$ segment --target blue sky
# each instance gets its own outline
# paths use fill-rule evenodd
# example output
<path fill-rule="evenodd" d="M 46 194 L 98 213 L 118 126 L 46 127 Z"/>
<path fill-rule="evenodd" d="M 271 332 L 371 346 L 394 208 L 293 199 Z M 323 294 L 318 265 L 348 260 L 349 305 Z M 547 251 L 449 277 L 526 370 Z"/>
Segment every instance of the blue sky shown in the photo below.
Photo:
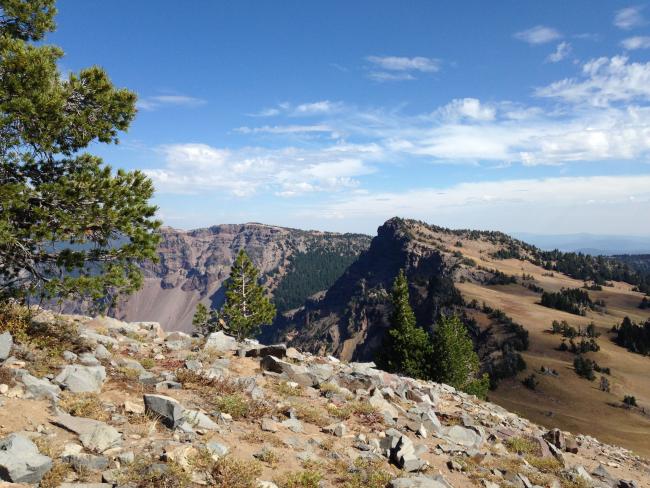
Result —
<path fill-rule="evenodd" d="M 58 30 L 47 39 L 65 49 L 61 70 L 74 71 L 94 63 L 104 67 L 117 85 L 130 88 L 139 94 L 139 114 L 119 145 L 93 147 L 111 166 L 145 170 L 155 182 L 160 215 L 166 225 L 182 228 L 251 221 L 305 228 L 373 233 L 378 225 L 395 214 L 441 225 L 551 234 L 579 232 L 650 235 L 650 3 L 571 1 L 430 2 L 426 1 L 190 1 L 59 1 Z"/>

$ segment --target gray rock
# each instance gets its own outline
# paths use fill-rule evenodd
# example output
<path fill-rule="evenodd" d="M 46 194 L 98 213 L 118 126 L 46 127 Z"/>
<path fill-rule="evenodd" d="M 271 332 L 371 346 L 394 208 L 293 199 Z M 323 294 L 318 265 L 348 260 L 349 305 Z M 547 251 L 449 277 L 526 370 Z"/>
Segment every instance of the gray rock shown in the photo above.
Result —
<path fill-rule="evenodd" d="M 94 354 L 96 358 L 101 359 L 110 359 L 112 356 L 110 352 L 104 345 L 100 344 L 99 343 L 95 349 L 95 350 Z"/>
<path fill-rule="evenodd" d="M 326 433 L 332 434 L 337 437 L 343 437 L 347 432 L 347 428 L 345 424 L 341 423 L 335 423 L 337 424 L 332 424 L 323 428 L 322 431 Z"/>
<path fill-rule="evenodd" d="M 388 418 L 397 419 L 399 415 L 397 409 L 391 404 L 383 398 L 383 396 L 379 390 L 375 389 L 374 393 L 368 400 L 371 405 L 377 409 L 381 413 Z"/>
<path fill-rule="evenodd" d="M 39 379 L 27 373 L 18 376 L 19 381 L 23 383 L 28 397 L 35 399 L 49 399 L 56 400 L 61 391 L 59 387 L 50 383 L 47 379 Z"/>
<path fill-rule="evenodd" d="M 442 434 L 445 439 L 459 446 L 462 446 L 466 448 L 470 448 L 479 449 L 483 442 L 483 438 L 475 430 L 457 425 L 456 425 L 443 429 Z"/>
<path fill-rule="evenodd" d="M 214 456 L 221 457 L 226 455 L 229 451 L 228 447 L 218 442 L 214 441 L 209 441 L 206 445 L 207 450 Z"/>
<path fill-rule="evenodd" d="M 301 433 L 303 430 L 303 426 L 301 422 L 297 419 L 291 418 L 280 423 L 285 427 L 286 427 L 290 430 L 295 433 Z"/>
<path fill-rule="evenodd" d="M 108 458 L 101 456 L 97 456 L 86 453 L 79 453 L 68 455 L 63 457 L 62 460 L 72 466 L 77 470 L 80 468 L 98 471 L 104 470 L 108 468 L 109 462 Z"/>
<path fill-rule="evenodd" d="M 191 371 L 200 371 L 203 366 L 200 360 L 186 360 L 185 363 L 185 368 Z"/>
<path fill-rule="evenodd" d="M 261 429 L 264 431 L 269 432 L 278 432 L 279 428 L 277 422 L 274 421 L 270 419 L 262 419 L 261 425 Z"/>
<path fill-rule="evenodd" d="M 26 437 L 19 434 L 12 434 L 0 441 L 0 479 L 14 483 L 38 483 L 42 478 L 52 467 L 52 459 L 39 453 L 38 449 L 34 443 Z"/>
<path fill-rule="evenodd" d="M 63 353 L 63 357 L 65 361 L 69 362 L 73 362 L 77 360 L 78 358 L 77 354 L 73 353 L 75 352 L 68 351 L 64 351 Z"/>
<path fill-rule="evenodd" d="M 303 386 L 314 386 L 317 382 L 315 375 L 309 374 L 306 367 L 299 365 L 295 365 L 285 361 L 283 361 L 273 356 L 269 355 L 262 358 L 260 362 L 260 366 L 263 371 L 270 371 L 275 373 L 288 375 L 289 379 Z"/>
<path fill-rule="evenodd" d="M 79 355 L 78 359 L 80 363 L 86 366 L 96 366 L 100 365 L 100 363 L 98 359 L 93 354 L 89 352 L 86 352 Z"/>
<path fill-rule="evenodd" d="M 184 409 L 178 401 L 170 397 L 162 395 L 145 394 L 144 396 L 145 412 L 153 414 L 160 417 L 162 423 L 170 429 L 174 429 L 184 422 Z"/>
<path fill-rule="evenodd" d="M 10 332 L 6 331 L 0 335 L 0 360 L 4 361 L 10 356 L 11 350 L 13 346 L 13 340 L 12 336 Z"/>
<path fill-rule="evenodd" d="M 133 463 L 135 459 L 135 455 L 133 451 L 126 451 L 119 454 L 118 454 L 117 458 L 120 463 L 125 464 L 129 464 Z"/>
<path fill-rule="evenodd" d="M 212 430 L 219 430 L 219 426 L 213 421 L 205 414 L 199 411 L 185 410 L 184 419 L 191 425 L 195 428 L 199 429 Z"/>
<path fill-rule="evenodd" d="M 92 419 L 80 417 L 76 417 L 66 414 L 61 414 L 51 421 L 54 424 L 77 434 L 81 442 L 86 449 L 94 452 L 101 453 L 109 449 L 120 446 L 122 442 L 122 436 L 115 428 L 103 422 Z"/>
<path fill-rule="evenodd" d="M 54 382 L 74 393 L 92 392 L 99 393 L 106 378 L 106 372 L 103 366 L 68 365 L 55 377 Z"/>
<path fill-rule="evenodd" d="M 277 344 L 273 345 L 267 345 L 269 346 L 259 345 L 247 350 L 245 354 L 246 357 L 262 357 L 270 355 L 279 358 L 285 357 L 287 352 L 287 348 L 285 344 Z"/>
<path fill-rule="evenodd" d="M 233 337 L 226 335 L 223 331 L 219 331 L 210 334 L 207 338 L 204 349 L 211 349 L 226 352 L 230 351 L 234 351 L 238 349 L 238 345 L 237 340 Z"/>
<path fill-rule="evenodd" d="M 389 485 L 392 488 L 450 488 L 450 485 L 440 475 L 433 478 L 421 475 L 411 477 L 402 477 L 392 480 Z"/>

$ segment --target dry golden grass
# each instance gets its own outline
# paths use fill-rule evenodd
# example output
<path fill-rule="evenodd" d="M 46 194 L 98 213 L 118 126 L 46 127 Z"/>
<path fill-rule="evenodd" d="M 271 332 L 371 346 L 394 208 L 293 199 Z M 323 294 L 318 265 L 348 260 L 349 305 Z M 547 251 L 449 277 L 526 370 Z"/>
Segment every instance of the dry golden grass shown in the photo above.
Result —
<path fill-rule="evenodd" d="M 107 421 L 110 417 L 109 413 L 104 408 L 97 393 L 80 393 L 76 394 L 65 390 L 61 396 L 59 407 L 71 415 L 81 417 L 90 418 L 101 421 Z"/>

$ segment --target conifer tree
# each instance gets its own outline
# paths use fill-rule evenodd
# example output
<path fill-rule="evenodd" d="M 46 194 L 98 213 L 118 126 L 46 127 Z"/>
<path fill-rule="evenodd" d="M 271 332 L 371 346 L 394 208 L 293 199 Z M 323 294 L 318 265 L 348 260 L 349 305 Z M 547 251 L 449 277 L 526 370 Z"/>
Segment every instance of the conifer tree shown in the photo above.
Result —
<path fill-rule="evenodd" d="M 226 300 L 221 310 L 221 316 L 225 322 L 227 329 L 239 339 L 253 336 L 260 332 L 260 326 L 269 324 L 273 321 L 276 314 L 275 307 L 265 295 L 263 287 L 258 282 L 258 271 L 244 250 L 240 250 L 232 267 L 230 277 L 226 285 Z"/>
<path fill-rule="evenodd" d="M 193 318 L 192 323 L 197 332 L 205 336 L 211 333 L 225 328 L 225 322 L 221 319 L 220 319 L 217 311 L 213 309 L 208 309 L 203 303 L 199 303 L 196 308 Z"/>
<path fill-rule="evenodd" d="M 102 68 L 95 66 L 63 76 L 58 68 L 63 52 L 59 48 L 42 42 L 46 33 L 54 30 L 54 0 L 0 0 L 0 298 L 61 297 L 72 295 L 103 301 L 106 306 L 119 294 L 132 292 L 142 284 L 142 276 L 138 262 L 156 257 L 156 230 L 159 224 L 154 218 L 156 208 L 148 202 L 154 192 L 152 182 L 141 172 L 114 171 L 99 158 L 83 151 L 94 143 L 117 143 L 118 133 L 127 129 L 136 113 L 134 93 L 114 86 Z"/>
<path fill-rule="evenodd" d="M 402 269 L 394 281 L 392 292 L 392 313 L 390 319 L 390 328 L 387 333 L 382 351 L 378 358 L 382 366 L 389 371 L 416 378 L 427 378 L 429 371 L 432 350 L 430 336 L 426 331 L 416 325 L 416 319 L 409 302 L 409 295 L 408 282 L 405 274 Z"/>
<path fill-rule="evenodd" d="M 473 348 L 473 344 L 466 327 L 458 317 L 454 316 L 442 316 L 437 324 L 433 340 L 433 358 L 431 366 L 432 380 L 448 384 L 456 388 L 479 397 L 485 397 L 489 386 L 489 377 L 486 373 L 480 378 L 476 378 L 479 371 L 479 359 Z"/>

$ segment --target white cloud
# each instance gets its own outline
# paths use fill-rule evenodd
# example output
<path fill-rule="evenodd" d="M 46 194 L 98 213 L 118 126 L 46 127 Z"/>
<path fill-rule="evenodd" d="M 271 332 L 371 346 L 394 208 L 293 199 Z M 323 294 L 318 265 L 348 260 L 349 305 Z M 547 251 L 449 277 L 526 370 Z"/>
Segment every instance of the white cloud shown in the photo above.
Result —
<path fill-rule="evenodd" d="M 357 177 L 372 173 L 375 169 L 366 163 L 381 156 L 381 151 L 376 147 L 374 157 L 369 146 L 341 145 L 318 151 L 289 147 L 273 150 L 256 147 L 249 147 L 233 150 L 218 148 L 203 144 L 189 144 L 162 145 L 161 150 L 165 158 L 163 167 L 144 170 L 153 180 L 158 191 L 165 193 L 195 193 L 221 191 L 228 195 L 243 197 L 265 190 L 284 196 L 291 196 L 307 192 L 326 191 L 337 191 L 358 186 Z"/>
<path fill-rule="evenodd" d="M 624 39 L 621 43 L 622 47 L 628 50 L 645 49 L 650 48 L 650 36 L 636 36 Z"/>
<path fill-rule="evenodd" d="M 642 13 L 644 7 L 640 6 L 632 6 L 617 11 L 614 20 L 614 25 L 624 30 L 629 30 L 641 26 L 645 24 L 645 20 Z"/>
<path fill-rule="evenodd" d="M 545 87 L 536 90 L 536 94 L 541 97 L 558 98 L 573 103 L 590 103 L 595 106 L 606 106 L 614 102 L 629 102 L 635 100 L 650 101 L 650 63 L 640 63 L 628 62 L 628 58 L 624 56 L 615 56 L 611 58 L 603 57 L 594 59 L 584 64 L 582 70 L 582 79 L 568 78 L 553 83 Z"/>
<path fill-rule="evenodd" d="M 300 104 L 293 109 L 293 115 L 309 115 L 328 114 L 336 111 L 340 109 L 341 104 L 336 102 L 332 102 L 328 100 L 325 100 L 316 102 Z"/>
<path fill-rule="evenodd" d="M 439 59 L 418 56 L 414 57 L 386 56 L 369 56 L 365 58 L 373 67 L 368 75 L 369 78 L 379 82 L 412 80 L 416 79 L 415 73 L 431 73 L 439 71 L 440 67 L 440 63 Z"/>
<path fill-rule="evenodd" d="M 368 74 L 368 76 L 370 79 L 381 82 L 394 81 L 404 81 L 413 80 L 417 78 L 410 73 L 404 72 L 397 72 L 399 73 L 391 72 L 377 71 L 373 71 Z"/>
<path fill-rule="evenodd" d="M 458 120 L 463 118 L 480 121 L 489 121 L 494 120 L 496 113 L 495 107 L 481 103 L 477 98 L 465 98 L 463 99 L 457 99 L 453 100 L 448 104 L 437 111 L 436 113 L 449 120 Z"/>
<path fill-rule="evenodd" d="M 199 98 L 183 95 L 158 95 L 156 96 L 145 97 L 138 100 L 136 105 L 139 110 L 151 111 L 168 106 L 188 107 L 191 108 L 203 105 L 208 102 Z"/>
<path fill-rule="evenodd" d="M 547 58 L 548 62 L 556 63 L 561 61 L 565 59 L 570 53 L 572 49 L 570 43 L 566 42 L 562 42 L 557 45 L 555 52 L 551 53 Z"/>
<path fill-rule="evenodd" d="M 310 133 L 333 132 L 332 128 L 323 124 L 319 124 L 315 125 L 295 125 L 275 126 L 249 127 L 245 126 L 234 129 L 234 132 L 245 134 L 256 134 L 260 133 L 275 134 L 293 134 Z"/>
<path fill-rule="evenodd" d="M 423 57 L 376 56 L 368 56 L 366 59 L 371 63 L 386 71 L 410 71 L 431 72 L 435 72 L 439 70 L 439 60 L 431 58 Z"/>
<path fill-rule="evenodd" d="M 514 37 L 522 41 L 535 45 L 547 43 L 558 39 L 562 37 L 560 33 L 553 28 L 541 25 L 539 25 L 529 29 L 515 33 Z"/>

